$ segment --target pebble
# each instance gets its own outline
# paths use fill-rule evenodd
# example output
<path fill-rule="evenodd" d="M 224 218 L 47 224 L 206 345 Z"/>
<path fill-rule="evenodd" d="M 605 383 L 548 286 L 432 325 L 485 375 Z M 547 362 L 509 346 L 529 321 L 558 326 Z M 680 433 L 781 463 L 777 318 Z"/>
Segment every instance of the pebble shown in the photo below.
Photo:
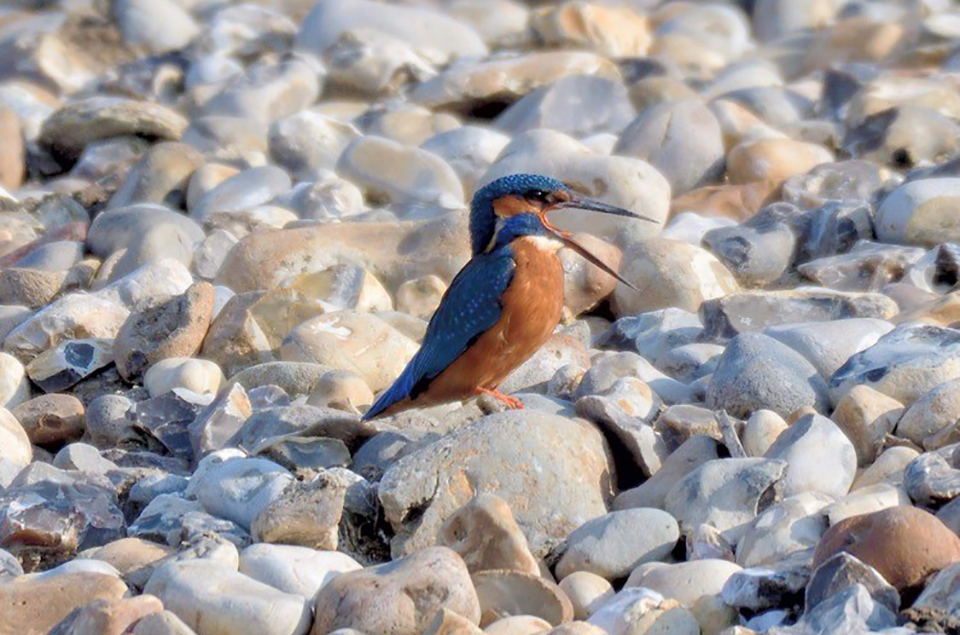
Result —
<path fill-rule="evenodd" d="M 897 435 L 906 438 L 920 446 L 926 446 L 929 439 L 955 422 L 960 416 L 960 380 L 950 380 L 938 386 L 920 397 L 905 411 L 896 426 Z"/>
<path fill-rule="evenodd" d="M 283 592 L 240 573 L 230 567 L 207 560 L 189 560 L 167 564 L 155 570 L 143 592 L 159 597 L 165 608 L 183 619 L 186 625 L 200 633 L 237 632 L 253 629 L 264 634 L 304 635 L 310 630 L 310 605 L 304 597 Z"/>
<path fill-rule="evenodd" d="M 207 360 L 195 359 L 188 357 L 169 357 L 159 361 L 151 366 L 144 375 L 143 380 L 144 386 L 153 398 L 176 389 L 188 390 L 198 394 L 217 394 L 221 385 L 225 380 L 222 372 L 216 364 Z"/>
<path fill-rule="evenodd" d="M 858 465 L 863 467 L 873 464 L 887 436 L 894 431 L 902 417 L 904 409 L 901 403 L 867 386 L 858 385 L 841 398 L 830 417 L 851 441 L 857 453 Z"/>
<path fill-rule="evenodd" d="M 817 547 L 814 557 L 814 567 L 819 566 L 839 552 L 846 552 L 877 570 L 886 580 L 900 592 L 921 585 L 925 579 L 960 558 L 960 539 L 932 514 L 917 508 L 906 506 L 898 506 L 868 514 L 849 518 L 831 527 L 824 535 Z"/>
<path fill-rule="evenodd" d="M 670 183 L 674 196 L 681 195 L 695 188 L 715 181 L 721 172 L 724 158 L 724 146 L 719 123 L 707 106 L 696 100 L 661 103 L 645 111 L 623 131 L 614 149 L 615 153 L 639 158 L 647 161 L 661 172 Z"/>
<path fill-rule="evenodd" d="M 813 414 L 802 417 L 779 435 L 764 456 L 768 458 L 784 460 L 788 465 L 784 475 L 784 495 L 789 496 L 808 491 L 820 492 L 835 499 L 842 497 L 848 492 L 856 474 L 857 458 L 853 444 L 831 420 L 819 415 Z M 833 469 L 826 475 L 821 467 L 828 463 Z"/>
<path fill-rule="evenodd" d="M 728 459 L 707 461 L 680 480 L 667 494 L 664 507 L 681 525 L 685 531 L 706 523 L 729 536 L 739 536 L 760 511 L 761 501 L 766 502 L 779 499 L 783 490 L 783 481 L 789 467 L 786 461 L 779 459 Z"/>
<path fill-rule="evenodd" d="M 149 595 L 142 595 L 134 598 L 113 600 L 95 600 L 73 611 L 50 632 L 56 634 L 73 633 L 80 635 L 99 633 L 110 635 L 124 632 L 145 617 L 152 614 L 158 614 L 163 611 L 163 605 L 157 598 Z"/>
<path fill-rule="evenodd" d="M 338 543 L 339 525 L 343 510 L 347 487 L 344 481 L 324 473 L 315 480 L 305 483 L 296 482 L 288 484 L 287 478 L 272 478 L 266 481 L 265 486 L 273 489 L 266 503 L 257 508 L 251 524 L 252 535 L 258 542 L 300 545 L 314 549 L 332 551 L 337 549 Z M 254 490 L 254 494 L 261 499 L 264 492 Z"/>
<path fill-rule="evenodd" d="M 567 536 L 567 547 L 556 567 L 556 574 L 562 579 L 575 572 L 584 571 L 598 575 L 608 580 L 614 580 L 625 577 L 638 566 L 646 562 L 663 560 L 672 552 L 679 537 L 679 528 L 675 519 L 661 510 L 637 508 L 613 512 L 587 522 Z M 635 527 L 645 527 L 642 539 L 628 538 Z"/>
<path fill-rule="evenodd" d="M 14 408 L 30 398 L 31 394 L 30 382 L 23 366 L 17 358 L 7 353 L 0 353 L 0 405 L 6 408 Z"/>
<path fill-rule="evenodd" d="M 507 502 L 495 494 L 479 495 L 455 512 L 444 524 L 438 537 L 441 545 L 448 547 L 460 555 L 471 573 L 489 570 L 513 570 L 538 575 L 541 567 L 531 553 L 524 533 L 518 525 Z"/>
<path fill-rule="evenodd" d="M 320 551 L 304 547 L 288 545 L 273 545 L 260 543 L 246 548 L 240 553 L 239 572 L 284 592 L 302 596 L 311 601 L 322 587 L 342 573 L 363 568 L 347 555 L 341 553 Z"/>
<path fill-rule="evenodd" d="M 75 386 L 79 382 L 107 366 L 113 361 L 113 341 L 109 339 L 71 339 L 62 342 L 56 346 L 45 351 L 30 361 L 26 368 L 27 374 L 32 382 L 48 393 L 59 392 Z"/>
<path fill-rule="evenodd" d="M 952 212 L 949 202 L 957 197 L 960 186 L 960 178 L 938 178 L 912 181 L 903 185 L 892 192 L 884 199 L 877 211 L 876 227 L 878 238 L 884 242 L 931 247 L 944 242 L 955 242 L 960 240 L 960 235 L 952 233 Z"/>
<path fill-rule="evenodd" d="M 909 407 L 922 396 L 942 383 L 960 376 L 960 349 L 953 330 L 925 325 L 903 324 L 884 336 L 873 346 L 852 356 L 833 376 L 829 383 L 831 398 L 835 403 L 855 385 L 869 386 Z"/>
<path fill-rule="evenodd" d="M 98 573 L 75 573 L 47 578 L 0 585 L 0 611 L 11 620 L 5 620 L 5 625 L 12 632 L 35 635 L 48 632 L 76 609 L 98 600 L 117 602 L 127 593 L 127 586 L 115 576 Z"/>
<path fill-rule="evenodd" d="M 366 200 L 371 203 L 392 203 L 398 205 L 435 207 L 442 210 L 457 209 L 464 204 L 463 187 L 456 173 L 441 157 L 422 149 L 406 147 L 392 140 L 375 136 L 367 136 L 352 141 L 341 154 L 336 167 L 338 174 L 358 185 L 364 193 Z"/>
<path fill-rule="evenodd" d="M 782 432 L 787 429 L 787 424 L 781 416 L 772 410 L 760 409 L 754 411 L 744 424 L 741 435 L 741 441 L 747 456 L 756 458 L 764 456 L 769 448 L 776 440 Z"/>
<path fill-rule="evenodd" d="M 560 588 L 570 599 L 574 612 L 574 618 L 578 620 L 587 619 L 615 596 L 615 592 L 610 582 L 595 574 L 585 571 L 576 571 L 563 578 L 559 584 Z"/>
<path fill-rule="evenodd" d="M 51 394 L 37 397 L 22 403 L 10 411 L 23 428 L 32 443 L 42 445 L 56 445 L 79 439 L 83 434 L 85 428 L 83 404 L 76 397 L 62 394 Z"/>
<path fill-rule="evenodd" d="M 314 608 L 315 618 L 311 634 L 320 635 L 342 628 L 353 628 L 367 632 L 389 632 L 413 635 L 424 630 L 439 609 L 447 609 L 460 615 L 475 625 L 480 622 L 480 603 L 464 563 L 455 552 L 443 547 L 430 547 L 384 565 L 341 574 L 324 586 L 318 594 Z M 421 602 L 411 603 L 408 598 L 411 592 L 423 598 Z"/>
<path fill-rule="evenodd" d="M 199 350 L 212 318 L 214 294 L 213 286 L 205 282 L 193 284 L 183 295 L 164 300 L 160 299 L 141 309 L 131 313 L 117 334 L 113 349 L 114 360 L 122 377 L 129 382 L 139 378 L 160 360 L 176 357 L 190 357 Z"/>
<path fill-rule="evenodd" d="M 820 410 L 826 407 L 829 401 L 826 385 L 812 364 L 793 350 L 770 337 L 757 333 L 744 333 L 731 340 L 719 360 L 707 387 L 706 401 L 708 406 L 715 409 L 724 409 L 733 416 L 747 416 L 758 410 L 770 410 L 784 417 L 803 407 L 810 406 Z"/>
<path fill-rule="evenodd" d="M 726 296 L 739 290 L 739 285 L 733 275 L 711 253 L 692 245 L 663 238 L 655 238 L 641 243 L 637 243 L 624 252 L 624 267 L 620 274 L 641 292 L 636 291 L 622 284 L 617 286 L 612 300 L 617 316 L 627 316 L 667 308 L 678 308 L 690 312 L 697 312 L 704 301 Z"/>

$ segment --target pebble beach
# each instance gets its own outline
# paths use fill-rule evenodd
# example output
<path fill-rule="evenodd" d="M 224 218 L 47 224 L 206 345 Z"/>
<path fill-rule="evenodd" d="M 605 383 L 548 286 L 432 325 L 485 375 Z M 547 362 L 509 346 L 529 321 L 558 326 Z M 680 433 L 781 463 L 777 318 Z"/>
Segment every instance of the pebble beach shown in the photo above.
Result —
<path fill-rule="evenodd" d="M 960 632 L 960 5 L 950 0 L 6 0 L 0 4 L 0 635 L 906 635 Z M 449 283 L 470 258 L 469 211 L 474 191 L 512 173 L 549 175 L 586 197 L 641 214 L 654 222 L 564 208 L 550 217 L 636 288 L 563 248 L 564 316 L 548 342 L 499 387 L 525 406 L 514 410 L 491 396 L 365 420 L 361 417 L 414 356 Z"/>

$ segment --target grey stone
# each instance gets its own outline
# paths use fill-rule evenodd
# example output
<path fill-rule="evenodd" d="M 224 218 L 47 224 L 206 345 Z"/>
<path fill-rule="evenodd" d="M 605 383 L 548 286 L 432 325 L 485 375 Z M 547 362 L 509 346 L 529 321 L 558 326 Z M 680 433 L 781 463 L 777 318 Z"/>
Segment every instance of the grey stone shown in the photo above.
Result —
<path fill-rule="evenodd" d="M 285 171 L 275 166 L 262 166 L 243 171 L 227 179 L 203 195 L 190 209 L 191 217 L 201 222 L 214 213 L 223 212 L 231 213 L 251 209 L 268 202 L 290 189 L 292 181 Z"/>
<path fill-rule="evenodd" d="M 599 339 L 598 346 L 636 352 L 656 366 L 662 357 L 674 349 L 695 342 L 702 330 L 700 319 L 694 314 L 675 307 L 648 312 L 634 317 L 625 317 L 618 320 Z"/>
<path fill-rule="evenodd" d="M 846 635 L 884 630 L 897 626 L 896 614 L 872 598 L 866 588 L 858 583 L 834 595 L 816 606 L 813 610 L 806 612 L 797 624 L 789 627 L 775 627 L 766 632 L 772 635 L 825 635 L 829 634 Z"/>
<path fill-rule="evenodd" d="M 666 101 L 643 111 L 622 133 L 614 149 L 615 154 L 635 157 L 647 161 L 661 172 L 670 183 L 675 196 L 715 180 L 722 174 L 724 163 L 724 146 L 720 126 L 712 111 L 699 100 Z"/>
<path fill-rule="evenodd" d="M 563 78 L 549 85 L 530 92 L 500 115 L 493 124 L 498 128 L 511 135 L 542 128 L 556 130 L 580 138 L 601 132 L 619 133 L 628 125 L 635 115 L 635 111 L 621 82 L 604 78 L 584 75 L 576 75 Z"/>
<path fill-rule="evenodd" d="M 700 307 L 700 314 L 704 327 L 703 338 L 709 341 L 730 338 L 738 334 L 760 331 L 766 327 L 787 324 L 835 320 L 849 318 L 870 318 L 889 319 L 898 313 L 899 309 L 893 300 L 878 293 L 852 293 L 816 288 L 802 289 L 781 291 L 746 291 L 704 301 Z"/>
<path fill-rule="evenodd" d="M 736 562 L 745 567 L 769 567 L 799 554 L 812 558 L 814 549 L 827 529 L 828 523 L 826 514 L 821 511 L 834 500 L 820 492 L 806 492 L 793 496 L 787 497 L 763 511 L 749 526 L 737 545 Z"/>
<path fill-rule="evenodd" d="M 112 346 L 113 342 L 108 339 L 72 339 L 63 342 L 34 358 L 26 367 L 26 371 L 31 380 L 43 390 L 49 393 L 62 392 L 109 365 L 113 361 Z"/>
<path fill-rule="evenodd" d="M 860 584 L 868 591 L 874 600 L 894 613 L 899 612 L 900 602 L 900 594 L 872 567 L 846 552 L 840 552 L 824 562 L 813 572 L 805 592 L 805 607 L 808 612 L 818 605 L 855 584 Z"/>
<path fill-rule="evenodd" d="M 904 486 L 910 497 L 915 503 L 929 507 L 935 507 L 944 503 L 948 503 L 960 495 L 960 443 L 944 447 L 938 450 L 922 454 L 909 463 L 904 472 Z"/>
<path fill-rule="evenodd" d="M 763 330 L 765 334 L 785 344 L 805 357 L 817 370 L 824 380 L 829 380 L 837 370 L 853 355 L 872 346 L 884 335 L 895 328 L 890 322 L 874 318 L 851 318 L 825 322 L 816 322 L 773 326 Z"/>
<path fill-rule="evenodd" d="M 946 381 L 960 377 L 960 332 L 953 329 L 921 324 L 903 324 L 882 337 L 875 345 L 853 356 L 835 372 L 829 383 L 830 393 L 834 404 L 855 385 L 867 385 L 909 406 L 923 395 Z"/>
<path fill-rule="evenodd" d="M 661 561 L 667 558 L 674 548 L 679 538 L 679 527 L 673 517 L 659 509 L 637 508 L 612 512 L 589 521 L 572 532 L 567 538 L 567 547 L 557 565 L 556 571 L 558 578 L 564 578 L 576 571 L 589 571 L 610 581 L 625 577 L 638 566 L 647 562 Z M 635 534 L 638 527 L 644 528 L 642 534 Z"/>
<path fill-rule="evenodd" d="M 734 417 L 745 417 L 756 410 L 767 409 L 786 417 L 803 407 L 812 407 L 824 412 L 830 403 L 825 383 L 815 368 L 797 352 L 767 336 L 756 333 L 746 333 L 732 339 L 720 359 L 707 387 L 706 403 L 710 408 L 727 410 Z"/>
<path fill-rule="evenodd" d="M 748 612 L 758 612 L 774 608 L 795 606 L 799 603 L 810 576 L 809 566 L 806 562 L 787 561 L 779 563 L 773 568 L 765 568 L 746 569 L 732 574 L 724 584 L 721 596 L 724 604 Z"/>
<path fill-rule="evenodd" d="M 731 227 L 721 227 L 709 230 L 703 236 L 703 243 L 737 278 L 740 283 L 749 286 L 760 286 L 776 281 L 787 272 L 795 260 L 798 240 L 790 214 L 795 207 L 775 204 L 766 207 L 745 222 Z"/>
<path fill-rule="evenodd" d="M 248 530 L 257 514 L 279 496 L 284 489 L 294 480 L 291 474 L 280 465 L 261 458 L 244 458 L 225 461 L 206 470 L 195 474 L 191 483 L 192 493 L 209 513 L 234 522 Z"/>
<path fill-rule="evenodd" d="M 768 506 L 779 499 L 783 490 L 783 481 L 788 465 L 782 460 L 749 458 L 714 460 L 704 463 L 679 481 L 666 496 L 665 503 L 666 510 L 677 519 L 685 530 L 704 524 L 710 524 L 732 541 L 742 535 L 749 523 Z"/>
<path fill-rule="evenodd" d="M 675 485 L 691 472 L 706 463 L 719 458 L 717 441 L 707 436 L 697 435 L 689 439 L 664 459 L 660 469 L 638 487 L 621 492 L 614 501 L 613 508 L 617 510 L 641 507 L 664 508 L 666 497 Z"/>
<path fill-rule="evenodd" d="M 904 610 L 904 615 L 911 621 L 922 625 L 933 630 L 946 632 L 950 629 L 956 629 L 960 621 L 960 596 L 957 592 L 957 586 L 960 581 L 960 562 L 949 566 L 932 576 L 927 582 L 924 590 L 910 608 Z"/>
<path fill-rule="evenodd" d="M 605 445 L 599 432 L 585 422 L 532 411 L 512 411 L 486 417 L 472 424 L 454 431 L 440 440 L 397 461 L 384 475 L 379 488 L 379 495 L 386 517 L 396 532 L 392 545 L 394 554 L 409 553 L 434 542 L 442 524 L 477 492 L 496 493 L 509 504 L 529 541 L 532 553 L 541 556 L 584 522 L 606 512 L 605 505 L 611 494 L 610 474 Z M 468 472 L 473 485 L 467 492 L 458 485 Z M 410 511 L 414 507 L 423 512 L 411 516 Z"/>

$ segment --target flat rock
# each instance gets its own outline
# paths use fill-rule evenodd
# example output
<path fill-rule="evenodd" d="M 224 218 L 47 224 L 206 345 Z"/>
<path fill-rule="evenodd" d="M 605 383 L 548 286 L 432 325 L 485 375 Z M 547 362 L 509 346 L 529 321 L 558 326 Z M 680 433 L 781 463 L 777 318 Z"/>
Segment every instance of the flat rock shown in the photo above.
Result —
<path fill-rule="evenodd" d="M 39 139 L 40 143 L 66 160 L 75 160 L 88 144 L 106 138 L 130 134 L 163 139 L 178 140 L 187 126 L 187 122 L 179 113 L 159 104 L 116 97 L 93 97 L 74 102 L 56 112 L 44 122 Z"/>
<path fill-rule="evenodd" d="M 746 291 L 704 302 L 700 314 L 705 330 L 704 337 L 711 339 L 725 339 L 740 333 L 759 331 L 772 326 L 813 322 L 824 322 L 852 318 L 874 318 L 887 320 L 898 314 L 898 307 L 889 297 L 875 293 L 852 293 L 813 288 L 782 291 Z"/>
<path fill-rule="evenodd" d="M 829 383 L 831 398 L 835 403 L 855 385 L 867 385 L 909 406 L 926 393 L 945 382 L 960 377 L 960 338 L 955 330 L 926 325 L 906 324 L 900 326 L 881 338 L 874 346 L 854 355 L 836 371 Z"/>
<path fill-rule="evenodd" d="M 254 544 L 240 552 L 239 572 L 282 591 L 312 599 L 323 586 L 342 573 L 361 569 L 360 565 L 347 555 L 333 551 L 321 551 L 299 546 L 286 545 Z"/>

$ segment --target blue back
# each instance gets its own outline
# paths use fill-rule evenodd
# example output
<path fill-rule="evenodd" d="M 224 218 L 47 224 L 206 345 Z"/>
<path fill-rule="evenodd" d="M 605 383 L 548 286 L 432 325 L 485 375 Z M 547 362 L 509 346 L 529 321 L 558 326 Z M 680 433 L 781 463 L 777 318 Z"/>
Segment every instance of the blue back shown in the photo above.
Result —
<path fill-rule="evenodd" d="M 496 179 L 477 191 L 472 199 L 470 225 L 472 252 L 474 256 L 483 252 L 490 242 L 494 235 L 496 218 L 493 207 L 493 203 L 496 199 L 510 195 L 523 195 L 534 190 L 552 191 L 569 189 L 561 182 L 545 176 L 524 174 L 516 174 Z"/>
<path fill-rule="evenodd" d="M 511 242 L 522 235 L 546 235 L 546 231 L 535 214 L 520 214 L 506 220 L 500 232 L 493 250 L 474 256 L 454 279 L 429 323 L 420 349 L 391 387 L 385 391 L 364 416 L 365 420 L 375 417 L 391 406 L 408 398 L 413 399 L 428 388 L 430 382 L 447 368 L 487 331 L 498 322 L 502 314 L 501 297 L 512 281 L 515 268 Z"/>

